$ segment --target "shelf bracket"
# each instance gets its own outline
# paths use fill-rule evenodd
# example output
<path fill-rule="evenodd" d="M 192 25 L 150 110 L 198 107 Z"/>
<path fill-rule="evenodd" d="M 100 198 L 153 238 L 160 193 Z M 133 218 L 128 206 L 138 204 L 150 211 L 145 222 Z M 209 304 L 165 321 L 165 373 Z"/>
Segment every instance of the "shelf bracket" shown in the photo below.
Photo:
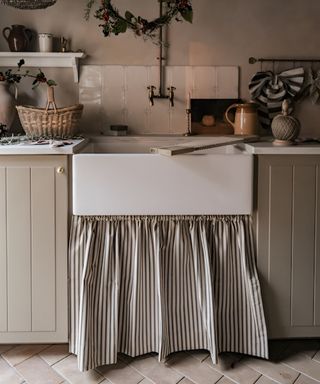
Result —
<path fill-rule="evenodd" d="M 77 58 L 73 57 L 71 61 L 72 69 L 73 69 L 74 81 L 75 83 L 79 83 L 79 60 Z"/>

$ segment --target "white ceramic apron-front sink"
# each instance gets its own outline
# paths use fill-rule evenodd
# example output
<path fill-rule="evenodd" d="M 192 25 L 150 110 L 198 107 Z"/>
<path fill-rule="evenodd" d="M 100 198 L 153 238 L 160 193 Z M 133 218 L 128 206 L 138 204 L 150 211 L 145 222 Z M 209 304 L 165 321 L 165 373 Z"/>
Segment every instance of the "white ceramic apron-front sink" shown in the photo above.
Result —
<path fill-rule="evenodd" d="M 170 157 L 157 154 L 145 153 L 135 153 L 134 147 L 129 149 L 131 153 L 102 153 L 109 149 L 101 145 L 97 148 L 92 147 L 93 152 L 98 149 L 99 153 L 83 153 L 73 156 L 73 214 L 78 215 L 192 215 L 213 214 L 217 215 L 242 214 L 248 214 L 252 213 L 253 156 L 233 146 L 222 147 L 189 154 Z M 146 151 L 157 143 L 149 144 L 145 147 Z M 139 142 L 139 152 L 143 152 Z M 123 151 L 119 146 L 118 152 Z M 127 145 L 124 149 L 129 152 Z"/>

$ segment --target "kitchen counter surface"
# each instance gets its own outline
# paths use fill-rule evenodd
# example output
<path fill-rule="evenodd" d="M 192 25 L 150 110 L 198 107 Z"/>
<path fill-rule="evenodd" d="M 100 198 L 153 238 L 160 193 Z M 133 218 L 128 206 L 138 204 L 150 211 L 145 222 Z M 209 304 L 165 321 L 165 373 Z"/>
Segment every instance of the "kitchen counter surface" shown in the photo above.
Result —
<path fill-rule="evenodd" d="M 205 140 L 207 136 L 193 136 L 189 137 L 177 136 L 163 136 L 159 135 L 151 136 L 113 136 L 105 137 L 103 136 L 88 138 L 65 140 L 72 143 L 71 144 L 58 147 L 53 147 L 49 144 L 37 144 L 27 141 L 23 141 L 19 143 L 7 145 L 0 145 L 0 155 L 70 155 L 78 153 L 90 142 L 101 144 L 104 142 L 108 142 L 111 146 L 117 143 L 127 143 L 134 142 L 142 138 L 145 140 L 152 140 L 156 139 L 168 141 L 170 144 L 196 141 L 200 139 Z M 271 139 L 261 138 L 260 142 L 239 144 L 236 146 L 240 146 L 243 148 L 249 153 L 259 155 L 320 155 L 320 142 L 307 142 L 289 146 L 282 146 L 274 145 Z M 208 136 L 208 140 L 213 138 Z"/>
<path fill-rule="evenodd" d="M 82 150 L 87 143 L 88 143 L 88 139 L 71 139 L 69 140 L 65 140 L 66 142 L 70 142 L 71 144 L 58 147 L 53 147 L 49 144 L 37 144 L 29 142 L 22 141 L 21 143 L 12 144 L 0 145 L 0 155 L 71 155 L 77 153 Z"/>
<path fill-rule="evenodd" d="M 320 155 L 320 143 L 315 142 L 311 142 L 299 143 L 294 145 L 288 146 L 284 146 L 274 145 L 272 141 L 268 140 L 268 141 L 261 140 L 261 141 L 254 143 L 247 143 L 243 145 L 248 152 L 253 154 L 262 155 Z"/>

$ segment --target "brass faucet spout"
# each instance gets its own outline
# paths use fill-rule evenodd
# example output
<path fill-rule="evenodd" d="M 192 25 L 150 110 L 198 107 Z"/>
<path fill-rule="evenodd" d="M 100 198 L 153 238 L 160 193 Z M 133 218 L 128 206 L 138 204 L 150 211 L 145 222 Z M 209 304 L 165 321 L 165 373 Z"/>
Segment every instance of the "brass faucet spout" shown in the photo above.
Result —
<path fill-rule="evenodd" d="M 154 106 L 154 100 L 155 94 L 154 92 L 156 88 L 155 86 L 151 85 L 152 86 L 148 86 L 147 89 L 149 90 L 148 95 L 150 106 Z"/>
<path fill-rule="evenodd" d="M 172 86 L 166 89 L 170 92 L 169 93 L 168 96 L 171 108 L 172 107 L 174 107 L 174 96 L 175 96 L 174 92 L 176 89 L 176 88 Z"/>

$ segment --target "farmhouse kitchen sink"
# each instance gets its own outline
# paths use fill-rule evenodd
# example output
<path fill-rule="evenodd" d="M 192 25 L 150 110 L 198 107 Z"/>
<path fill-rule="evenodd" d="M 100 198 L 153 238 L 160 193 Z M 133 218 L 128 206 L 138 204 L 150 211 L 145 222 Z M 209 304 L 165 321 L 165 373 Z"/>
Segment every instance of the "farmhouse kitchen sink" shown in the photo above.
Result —
<path fill-rule="evenodd" d="M 166 137 L 151 138 L 147 137 L 127 137 L 125 138 L 99 138 L 99 141 L 90 143 L 83 152 L 73 156 L 73 214 L 78 215 L 166 215 L 237 214 L 248 214 L 252 213 L 253 155 L 232 145 L 169 157 L 154 153 L 150 153 L 150 148 L 178 144 L 187 140 L 195 140 L 188 138 Z"/>

